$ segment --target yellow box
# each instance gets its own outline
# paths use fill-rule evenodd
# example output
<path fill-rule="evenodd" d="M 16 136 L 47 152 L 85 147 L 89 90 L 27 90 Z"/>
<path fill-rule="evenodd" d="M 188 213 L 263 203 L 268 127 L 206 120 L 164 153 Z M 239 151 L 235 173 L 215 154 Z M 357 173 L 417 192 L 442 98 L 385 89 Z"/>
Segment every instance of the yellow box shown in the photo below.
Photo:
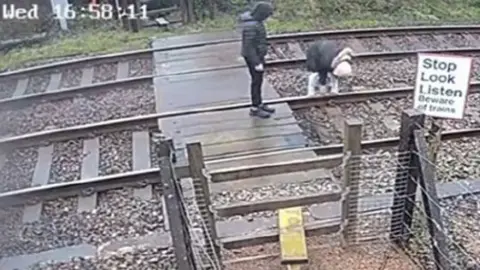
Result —
<path fill-rule="evenodd" d="M 293 207 L 291 208 L 280 209 L 278 213 L 280 245 L 281 247 L 282 264 L 301 263 L 307 263 L 308 258 L 303 220 L 302 207 Z"/>

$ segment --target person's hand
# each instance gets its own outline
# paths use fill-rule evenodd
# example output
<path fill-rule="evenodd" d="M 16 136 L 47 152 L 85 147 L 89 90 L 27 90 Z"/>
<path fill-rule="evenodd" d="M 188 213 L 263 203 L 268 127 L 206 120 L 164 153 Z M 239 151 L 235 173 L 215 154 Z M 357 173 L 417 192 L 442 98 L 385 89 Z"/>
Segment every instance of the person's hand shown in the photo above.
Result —
<path fill-rule="evenodd" d="M 259 64 L 255 66 L 255 70 L 259 72 L 263 72 L 264 69 L 263 64 Z"/>

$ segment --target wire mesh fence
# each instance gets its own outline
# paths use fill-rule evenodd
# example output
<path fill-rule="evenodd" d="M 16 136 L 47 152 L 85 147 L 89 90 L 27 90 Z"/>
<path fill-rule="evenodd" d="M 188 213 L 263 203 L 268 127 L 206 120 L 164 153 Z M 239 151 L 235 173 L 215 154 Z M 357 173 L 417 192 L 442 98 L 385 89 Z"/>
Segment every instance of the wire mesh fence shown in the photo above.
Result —
<path fill-rule="evenodd" d="M 401 138 L 398 150 L 375 151 L 375 153 L 361 152 L 359 138 L 356 143 L 353 138 L 345 143 L 344 161 L 341 166 L 341 177 L 344 181 L 341 203 L 341 215 L 339 231 L 329 236 L 338 240 L 327 243 L 322 239 L 323 247 L 310 247 L 317 254 L 330 254 L 331 258 L 341 258 L 364 263 L 374 261 L 379 269 L 413 269 L 412 264 L 421 269 L 480 269 L 480 250 L 479 246 L 480 224 L 480 207 L 478 198 L 468 181 L 455 181 L 458 179 L 441 179 L 449 184 L 448 189 L 441 190 L 441 197 L 438 193 L 436 172 L 440 169 L 435 163 L 434 147 L 427 143 L 436 138 L 428 133 L 421 123 L 414 123 L 420 119 L 413 115 L 404 115 L 404 124 L 408 127 Z M 209 209 L 207 175 L 203 161 L 195 165 L 194 152 L 189 150 L 189 164 L 193 180 L 188 188 L 180 186 L 179 181 L 172 181 L 177 192 L 180 217 L 187 233 L 183 243 L 191 248 L 187 251 L 194 262 L 194 269 L 224 269 L 214 223 Z M 346 125 L 346 137 L 350 138 L 360 131 L 359 123 L 353 121 Z M 202 159 L 201 145 L 198 145 L 198 159 Z M 184 190 L 191 190 L 192 194 L 186 197 Z M 455 189 L 455 193 L 448 193 L 450 189 Z"/>
<path fill-rule="evenodd" d="M 173 147 L 173 141 L 165 138 L 160 134 L 155 134 L 153 136 L 156 146 L 156 150 L 159 162 L 160 174 L 163 185 L 166 205 L 171 234 L 177 262 L 179 269 L 193 269 L 191 270 L 210 269 L 215 270 L 222 269 L 222 265 L 220 255 L 216 250 L 216 236 L 212 234 L 212 227 L 207 218 L 206 207 L 209 205 L 204 205 L 204 185 L 197 185 L 198 179 L 193 178 L 193 181 L 187 182 L 188 187 L 184 187 L 175 173 L 176 156 Z M 203 165 L 203 161 L 196 165 L 194 160 L 190 162 L 190 171 L 194 174 L 195 169 L 201 169 Z M 191 150 L 189 145 L 189 154 L 193 155 L 195 152 Z M 193 192 L 193 194 L 188 194 L 188 191 Z M 197 154 L 202 154 L 200 150 Z"/>
<path fill-rule="evenodd" d="M 357 213 L 347 219 L 351 223 L 347 232 L 349 244 L 367 250 L 372 250 L 372 244 L 390 249 L 393 242 L 399 245 L 421 269 L 480 269 L 478 248 L 480 231 L 480 216 L 478 198 L 474 193 L 472 188 L 467 185 L 468 181 L 458 181 L 458 179 L 445 179 L 444 173 L 442 182 L 451 182 L 449 187 L 462 194 L 453 198 L 444 191 L 442 195 L 449 199 L 439 200 L 436 187 L 437 183 L 436 172 L 442 169 L 435 163 L 440 143 L 438 120 L 429 122 L 434 127 L 424 128 L 423 117 L 412 115 L 402 121 L 404 125 L 403 147 L 401 135 L 398 151 L 390 150 L 373 154 L 366 154 L 351 156 L 348 163 L 349 169 L 345 171 L 349 180 L 349 212 Z M 381 252 L 368 252 L 373 256 L 379 256 Z M 473 160 L 460 160 L 459 162 L 477 162 Z"/>

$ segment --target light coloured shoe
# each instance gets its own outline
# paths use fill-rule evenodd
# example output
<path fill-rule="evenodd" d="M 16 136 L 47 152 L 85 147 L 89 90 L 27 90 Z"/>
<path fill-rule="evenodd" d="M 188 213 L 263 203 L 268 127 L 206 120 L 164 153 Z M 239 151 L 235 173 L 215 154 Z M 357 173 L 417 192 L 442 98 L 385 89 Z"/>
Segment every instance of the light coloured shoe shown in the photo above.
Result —
<path fill-rule="evenodd" d="M 326 85 L 320 85 L 319 88 L 319 93 L 327 93 L 328 91 L 328 86 Z"/>
<path fill-rule="evenodd" d="M 338 83 L 338 77 L 337 79 L 334 75 L 330 74 L 329 73 L 330 85 L 330 93 L 334 94 L 338 94 L 339 90 Z"/>
<path fill-rule="evenodd" d="M 307 96 L 312 96 L 316 95 L 316 91 L 315 88 L 309 88 L 307 91 Z"/>

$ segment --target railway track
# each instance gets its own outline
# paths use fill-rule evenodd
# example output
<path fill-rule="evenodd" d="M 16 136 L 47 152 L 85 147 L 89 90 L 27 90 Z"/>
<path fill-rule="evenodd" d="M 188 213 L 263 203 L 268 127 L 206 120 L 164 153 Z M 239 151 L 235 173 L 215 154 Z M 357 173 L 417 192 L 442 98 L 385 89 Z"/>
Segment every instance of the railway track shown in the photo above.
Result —
<path fill-rule="evenodd" d="M 166 229 L 162 192 L 158 185 L 158 171 L 152 149 L 151 128 L 157 128 L 157 119 L 205 112 L 247 108 L 249 104 L 232 105 L 155 114 L 155 95 L 150 84 L 153 77 L 150 58 L 153 50 L 144 50 L 139 52 L 115 55 L 94 60 L 75 60 L 0 74 L 1 121 L 0 158 L 0 204 L 7 207 L 0 215 L 7 218 L 1 231 L 0 258 L 41 251 L 83 243 L 98 245 L 115 240 L 120 237 L 139 237 Z M 304 127 L 311 140 L 329 145 L 316 145 L 301 149 L 285 149 L 283 154 L 312 150 L 322 156 L 312 162 L 328 163 L 332 159 L 338 161 L 342 148 L 338 138 L 343 117 L 361 115 L 366 120 L 364 146 L 365 150 L 393 147 L 396 143 L 398 112 L 407 106 L 413 88 L 406 86 L 400 88 L 343 93 L 339 95 L 308 98 L 289 93 L 286 89 L 295 87 L 274 85 L 284 97 L 269 104 L 287 103 L 296 110 L 299 122 L 315 123 L 316 127 Z M 314 193 L 336 190 L 337 184 L 335 178 L 319 179 L 312 178 L 298 185 L 284 184 L 225 193 L 221 188 L 213 190 L 214 204 L 226 214 L 230 208 L 222 209 L 222 205 L 248 201 L 258 201 L 268 197 L 305 196 Z M 269 39 L 274 45 L 290 47 L 293 39 L 341 38 L 378 39 L 378 30 L 364 31 L 310 33 L 300 37 L 293 35 L 280 35 Z M 480 131 L 476 123 L 478 115 L 472 112 L 462 124 L 453 123 L 444 134 L 445 140 L 479 136 Z M 413 35 L 447 35 L 452 34 L 476 36 L 480 28 L 480 27 L 427 28 L 409 29 Z M 231 178 L 248 172 L 261 177 L 261 168 L 252 167 L 210 171 L 212 181 Z M 411 56 L 414 52 L 379 52 L 363 53 L 362 59 L 373 59 Z M 383 122 L 382 131 L 370 132 L 378 119 L 371 112 L 391 115 L 391 123 Z M 384 34 L 396 42 L 408 30 L 399 28 Z M 249 156 L 238 157 L 232 154 L 231 159 L 261 158 L 279 153 L 253 153 Z M 478 52 L 463 45 L 454 45 L 463 49 L 453 49 L 456 53 L 469 54 Z M 270 67 L 280 67 L 282 62 L 301 62 L 301 55 L 297 59 L 275 60 Z M 478 82 L 472 82 L 471 104 L 476 103 Z M 382 81 L 366 86 L 373 88 L 392 87 L 391 83 Z M 329 108 L 325 114 L 327 119 L 319 119 L 318 110 Z M 248 217 L 271 216 L 273 212 L 269 211 Z M 409 63 L 401 69 L 411 69 L 412 60 L 401 60 Z M 187 175 L 188 168 L 182 167 L 179 174 Z M 330 128 L 317 126 L 331 121 Z M 228 161 L 206 160 L 211 164 Z M 336 134 L 329 139 L 322 134 Z M 196 44 L 183 46 L 204 46 L 208 44 Z M 316 190 L 310 188 L 322 182 Z M 227 214 L 220 220 L 230 220 Z M 407 78 L 404 84 L 408 85 L 411 79 Z M 292 193 L 281 190 L 297 190 Z M 19 205 L 27 204 L 25 209 Z M 128 187 L 121 190 L 115 188 Z"/>
<path fill-rule="evenodd" d="M 450 50 L 456 48 L 476 48 L 480 42 L 480 36 L 476 30 L 456 31 L 448 33 L 444 32 L 436 32 L 433 28 L 431 32 L 405 31 L 401 33 L 378 33 L 367 36 L 356 36 L 332 37 L 331 40 L 336 40 L 339 44 L 350 47 L 361 57 L 366 53 L 370 53 L 375 52 L 380 57 L 388 56 L 393 57 L 401 55 L 399 52 L 430 50 Z M 326 37 L 319 37 L 312 40 L 306 40 L 302 38 L 288 42 L 277 44 L 271 44 L 266 57 L 267 60 L 271 60 L 272 65 L 284 63 L 289 63 L 285 60 L 291 60 L 295 59 L 299 61 L 304 55 L 309 46 L 316 40 L 322 40 Z"/>
<path fill-rule="evenodd" d="M 78 182 L 83 179 L 107 178 L 112 175 L 150 168 L 155 159 L 151 153 L 150 128 L 157 128 L 157 124 L 135 126 L 129 125 L 119 129 L 83 129 L 74 129 L 80 125 L 94 125 L 99 122 L 155 113 L 155 94 L 152 83 L 153 65 L 151 52 L 139 52 L 130 56 L 121 54 L 93 59 L 68 61 L 63 63 L 0 74 L 2 128 L 0 132 L 4 138 L 52 130 L 60 130 L 69 135 L 51 144 L 47 136 L 26 145 L 16 145 L 8 149 L 2 148 L 0 155 L 0 192 L 19 191 L 31 188 L 40 190 L 46 186 Z M 50 195 L 46 197 L 38 196 L 23 197 L 23 201 L 11 208 L 9 203 L 2 203 L 1 215 L 2 219 L 1 228 L 0 258 L 29 254 L 79 245 L 85 250 L 122 238 L 134 235 L 139 236 L 164 230 L 165 226 L 161 193 L 156 181 L 146 177 L 135 180 L 136 184 L 132 186 L 130 181 L 120 185 L 112 181 L 108 188 L 96 190 L 89 187 L 66 197 Z M 2 261 L 2 267 L 9 267 L 8 261 Z M 166 264 L 171 253 L 165 253 Z"/>

